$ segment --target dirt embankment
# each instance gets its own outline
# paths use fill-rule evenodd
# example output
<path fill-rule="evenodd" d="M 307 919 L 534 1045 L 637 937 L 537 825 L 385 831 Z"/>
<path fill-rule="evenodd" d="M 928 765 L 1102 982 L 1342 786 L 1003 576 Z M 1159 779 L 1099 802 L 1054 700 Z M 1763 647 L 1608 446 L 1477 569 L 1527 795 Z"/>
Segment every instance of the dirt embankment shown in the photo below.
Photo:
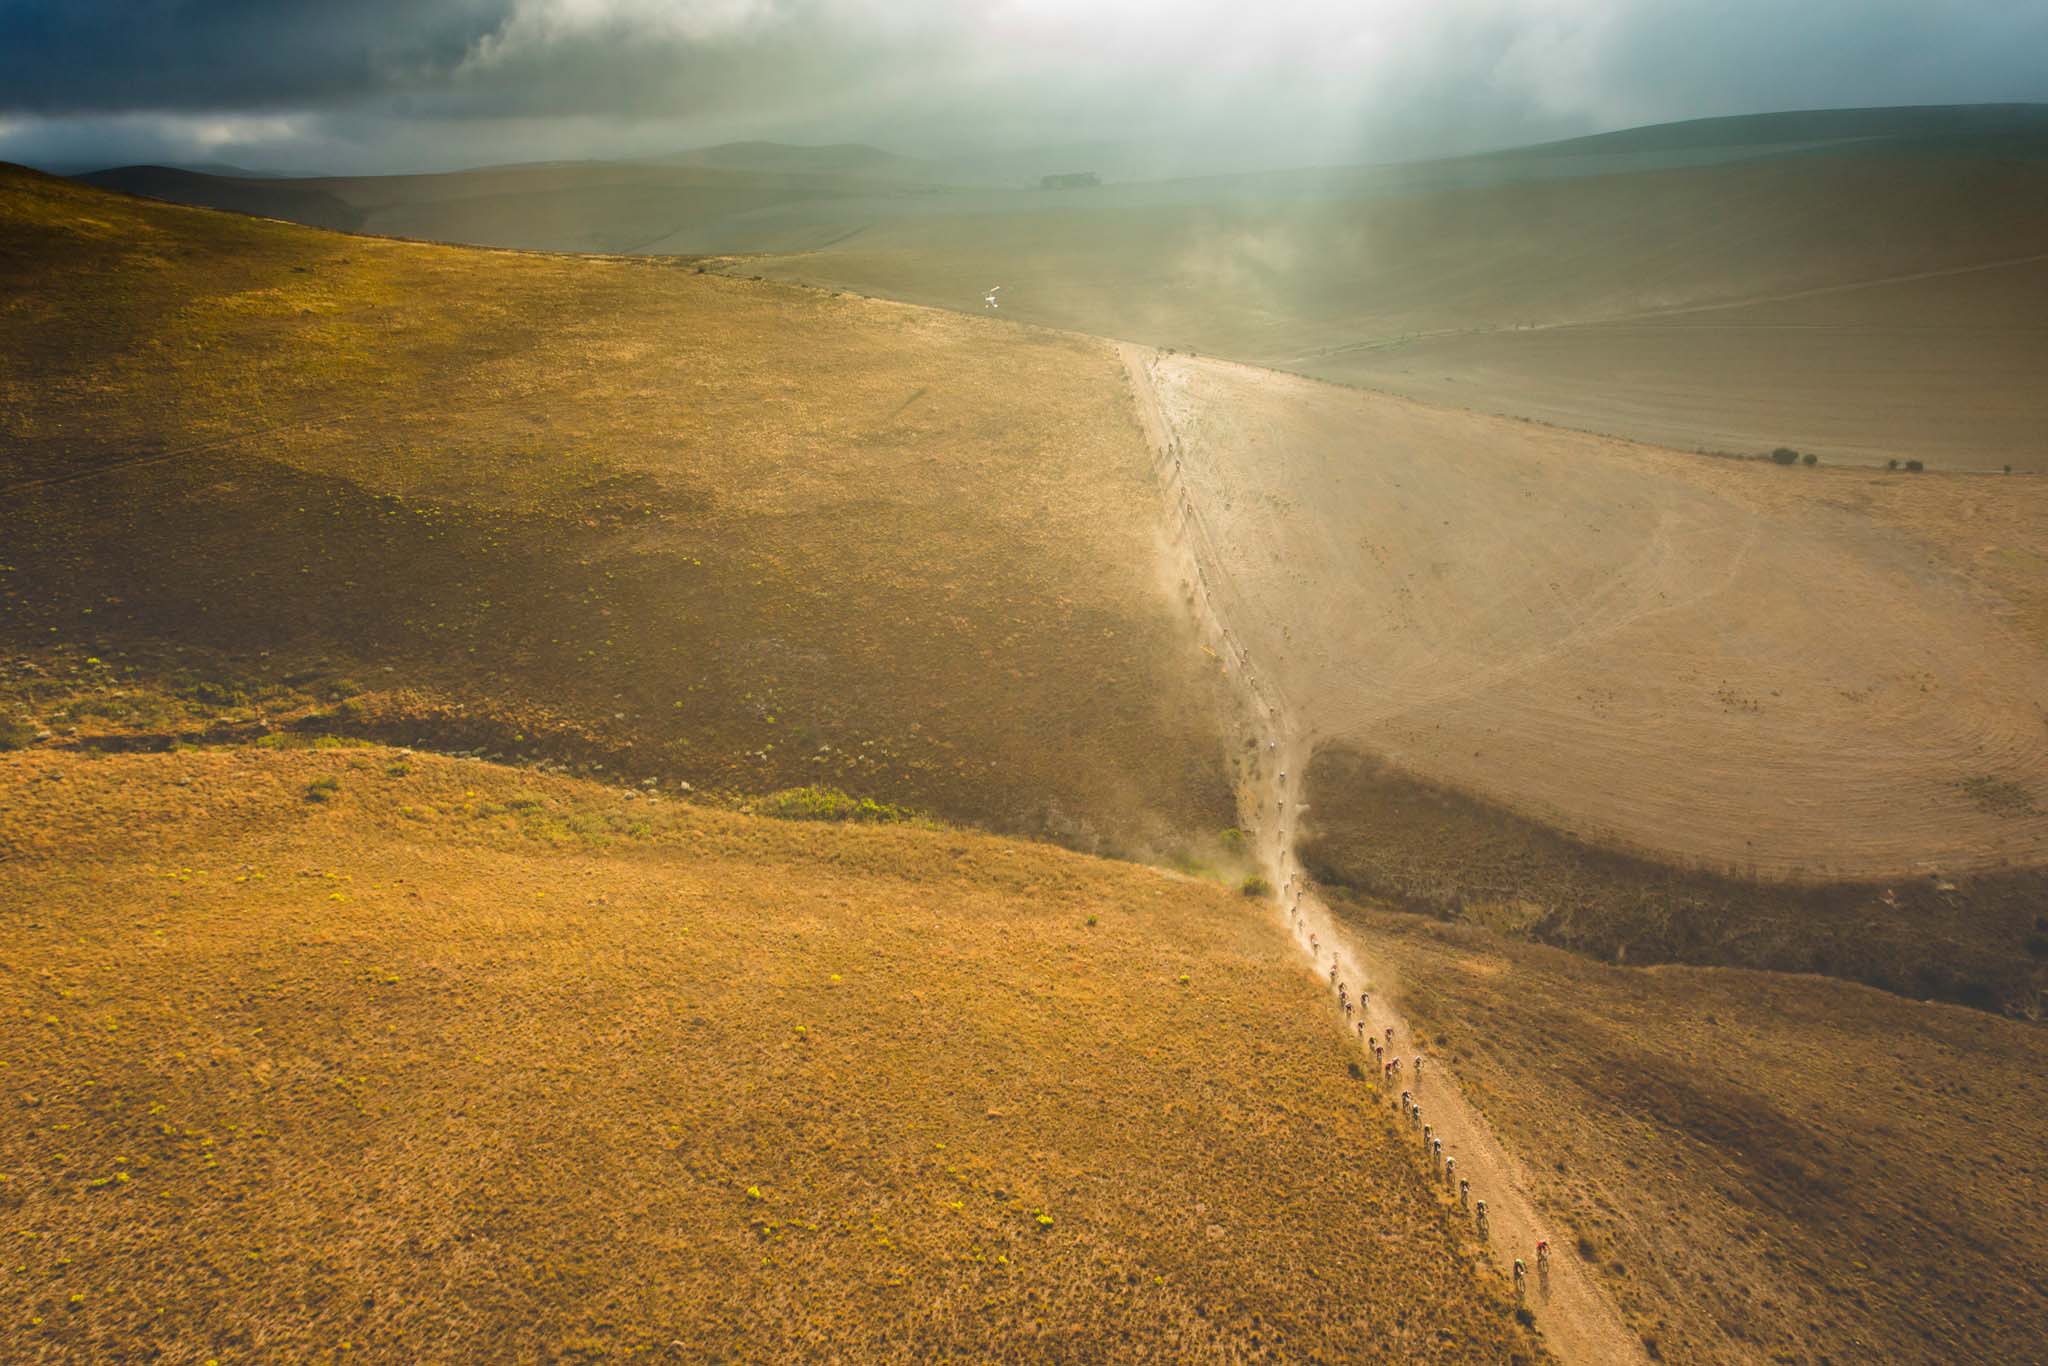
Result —
<path fill-rule="evenodd" d="M 2033 869 L 1819 884 L 1754 881 L 1666 864 L 1578 841 L 1486 802 L 1426 783 L 1346 746 L 1321 747 L 1308 767 L 1305 791 L 1314 808 L 1302 825 L 1301 857 L 1317 881 L 1398 908 L 1569 948 L 1616 963 L 1721 965 L 1836 976 L 1896 993 L 2020 1015 L 2038 1014 L 2048 982 L 2048 870 Z"/>

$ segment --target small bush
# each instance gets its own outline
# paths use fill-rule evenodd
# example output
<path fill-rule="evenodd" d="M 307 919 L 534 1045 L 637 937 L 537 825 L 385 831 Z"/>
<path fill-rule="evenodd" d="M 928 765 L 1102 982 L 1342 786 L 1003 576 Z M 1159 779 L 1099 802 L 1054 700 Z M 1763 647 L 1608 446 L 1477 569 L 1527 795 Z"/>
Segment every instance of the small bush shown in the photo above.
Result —
<path fill-rule="evenodd" d="M 186 699 L 204 706 L 218 708 L 243 706 L 249 704 L 250 696 L 247 690 L 233 683 L 210 680 L 201 680 L 181 690 L 180 695 Z"/>
<path fill-rule="evenodd" d="M 340 791 L 340 781 L 332 776 L 326 776 L 308 783 L 304 793 L 304 800 L 313 803 L 324 803 L 329 801 Z"/>
<path fill-rule="evenodd" d="M 1252 874 L 1244 878 L 1239 889 L 1242 895 L 1253 898 L 1264 897 L 1270 893 L 1271 887 L 1265 878 L 1257 874 Z"/>
<path fill-rule="evenodd" d="M 1812 467 L 1818 464 L 1818 456 L 1810 451 L 1801 455 L 1801 463 L 1807 467 Z"/>
<path fill-rule="evenodd" d="M 27 721 L 11 716 L 0 716 L 0 752 L 19 750 L 33 742 L 37 729 Z"/>
<path fill-rule="evenodd" d="M 1779 447 L 1770 452 L 1770 459 L 1775 463 L 1781 466 L 1790 466 L 1798 462 L 1800 452 L 1788 447 Z"/>
<path fill-rule="evenodd" d="M 1219 837 L 1219 842 L 1226 851 L 1233 854 L 1241 854 L 1247 846 L 1247 836 L 1243 830 L 1233 827 L 1222 831 Z"/>
<path fill-rule="evenodd" d="M 1582 1235 L 1577 1238 L 1576 1250 L 1581 1258 L 1590 1263 L 1597 1263 L 1598 1255 L 1596 1246 L 1589 1237 Z"/>
<path fill-rule="evenodd" d="M 907 808 L 879 803 L 870 798 L 856 798 L 835 788 L 814 785 L 778 791 L 756 801 L 751 808 L 755 813 L 777 819 L 869 823 L 891 823 L 917 820 L 917 813 Z"/>
<path fill-rule="evenodd" d="M 1888 459 L 1886 466 L 1887 470 L 1897 470 L 1899 466 L 1898 459 Z"/>
<path fill-rule="evenodd" d="M 1515 1309 L 1514 1314 L 1516 1322 L 1524 1328 L 1533 1328 L 1535 1321 L 1535 1317 L 1532 1311 L 1524 1304 Z"/>
<path fill-rule="evenodd" d="M 1923 462 L 1917 459 L 1910 459 L 1905 462 L 1904 468 L 1909 472 L 1920 472 L 1924 470 L 1924 466 Z"/>

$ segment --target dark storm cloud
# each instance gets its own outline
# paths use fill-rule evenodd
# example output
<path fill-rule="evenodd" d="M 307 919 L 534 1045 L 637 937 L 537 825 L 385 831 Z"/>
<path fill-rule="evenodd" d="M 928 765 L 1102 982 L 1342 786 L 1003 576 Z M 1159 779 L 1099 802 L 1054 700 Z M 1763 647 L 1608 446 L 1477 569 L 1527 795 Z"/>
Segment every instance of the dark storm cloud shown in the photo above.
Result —
<path fill-rule="evenodd" d="M 2048 98 L 2048 0 L 1363 0 L 707 0 L 374 0 L 317 4 L 251 0 L 0 0 L 0 156 L 126 148 L 191 159 L 222 155 L 274 164 L 380 169 L 547 156 L 623 155 L 739 136 L 878 141 L 911 150 L 964 151 L 979 145 L 1124 140 L 1177 144 L 1217 160 L 1330 161 L 1460 150 L 1676 118 L 1771 109 Z"/>
<path fill-rule="evenodd" d="M 299 108 L 417 87 L 445 77 L 480 40 L 507 22 L 512 0 L 118 0 L 0 0 L 0 112 L 98 113 Z"/>

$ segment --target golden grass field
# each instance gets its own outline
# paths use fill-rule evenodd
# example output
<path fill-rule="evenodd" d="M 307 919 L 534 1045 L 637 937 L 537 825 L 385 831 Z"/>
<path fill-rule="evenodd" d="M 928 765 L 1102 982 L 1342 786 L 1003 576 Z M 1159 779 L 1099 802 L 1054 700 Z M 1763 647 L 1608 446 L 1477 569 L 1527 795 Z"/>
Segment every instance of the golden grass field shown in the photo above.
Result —
<path fill-rule="evenodd" d="M 0 1181 L 10 1243 L 0 1359 L 208 1361 L 999 1359 L 1508 1361 L 1542 1357 L 1371 1088 L 1347 1074 L 1344 1036 L 1262 904 L 1200 880 L 953 829 L 788 822 L 714 811 L 533 771 L 380 748 L 241 748 L 98 757 L 42 749 L 0 757 L 0 1005 L 8 1021 Z"/>
<path fill-rule="evenodd" d="M 1081 847 L 1195 859 L 1234 818 L 1207 666 L 1156 579 L 1156 491 L 1116 358 L 1104 344 L 875 302 L 701 275 L 662 261 L 544 257 L 361 239 L 139 201 L 16 170 L 0 176 L 0 484 L 10 508 L 0 582 L 0 640 L 35 655 L 7 684 L 18 725 L 162 732 L 293 723 L 565 761 L 726 791 L 761 792 L 815 781 Z"/>
<path fill-rule="evenodd" d="M 1596 1265 L 1633 1327 L 1669 1362 L 2021 1362 L 2037 1357 L 2048 1312 L 2048 1046 L 2037 1026 L 1814 977 L 1723 969 L 1614 967 L 1489 932 L 1339 901 L 1343 915 L 1393 968 L 1403 1011 L 1436 1039 L 1467 1091 L 1529 1165 L 1536 1197 L 1584 1240 L 1558 1255 Z"/>
<path fill-rule="evenodd" d="M 1518 1360 L 1546 1354 L 1438 1195 L 1268 905 L 1225 886 L 1294 836 L 1413 1029 L 1492 1125 L 1551 1226 L 1570 1229 L 1648 1356 L 1691 1361 L 2027 1360 L 2044 1317 L 2041 1046 L 2034 1026 L 1805 975 L 1588 961 L 1736 963 L 1863 978 L 1900 992 L 2038 1010 L 2048 855 L 2048 485 L 2035 478 L 1845 469 L 1888 448 L 1980 465 L 2038 428 L 2030 268 L 1978 269 L 2036 239 L 2048 182 L 2033 163 L 1845 156 L 1345 200 L 1301 184 L 1203 209 L 1061 194 L 951 220 L 936 201 L 809 255 L 700 262 L 432 247 L 147 203 L 0 167 L 0 1003 L 10 1018 L 0 1189 L 18 1241 L 0 1360 L 1025 1358 Z M 1818 469 L 1719 460 L 1474 412 L 1536 396 L 1582 427 L 1823 446 Z M 1116 346 L 1037 323 L 1147 338 L 1429 393 L 1435 405 L 1222 362 Z M 1012 285 L 995 319 L 845 295 L 841 285 L 969 310 L 996 280 Z M 766 819 L 840 798 L 872 799 L 868 825 Z M 809 233 L 837 224 L 783 198 L 766 217 Z M 549 234 L 647 206 L 572 204 Z M 432 212 L 513 217 L 487 196 Z M 1844 218 L 1887 186 L 1892 212 Z"/>

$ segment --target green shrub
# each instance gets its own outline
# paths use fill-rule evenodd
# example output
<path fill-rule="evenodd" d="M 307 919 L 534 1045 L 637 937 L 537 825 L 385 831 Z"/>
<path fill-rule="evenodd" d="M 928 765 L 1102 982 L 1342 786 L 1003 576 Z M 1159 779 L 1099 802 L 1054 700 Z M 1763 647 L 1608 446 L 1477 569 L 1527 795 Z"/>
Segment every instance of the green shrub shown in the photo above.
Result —
<path fill-rule="evenodd" d="M 1806 452 L 1801 457 L 1801 462 L 1804 466 L 1811 467 L 1817 465 L 1818 461 L 1817 455 L 1811 452 Z"/>
<path fill-rule="evenodd" d="M 1252 874 L 1245 877 L 1240 886 L 1240 893 L 1247 897 L 1262 897 L 1268 895 L 1272 887 L 1262 875 Z"/>
<path fill-rule="evenodd" d="M 1886 466 L 1887 470 L 1897 470 L 1899 466 L 1899 462 L 1896 458 L 1888 459 Z"/>
<path fill-rule="evenodd" d="M 1794 449 L 1787 447 L 1779 447 L 1772 451 L 1769 458 L 1775 463 L 1781 466 L 1791 466 L 1799 460 L 1799 453 Z"/>
<path fill-rule="evenodd" d="M 332 776 L 326 776 L 308 783 L 304 793 L 304 800 L 313 803 L 324 803 L 329 801 L 340 791 L 340 781 Z"/>
<path fill-rule="evenodd" d="M 917 813 L 907 808 L 879 803 L 870 798 L 856 798 L 833 787 L 813 785 L 777 791 L 755 801 L 751 808 L 754 813 L 778 819 L 870 823 L 908 822 L 918 819 Z"/>
<path fill-rule="evenodd" d="M 251 698 L 247 690 L 233 683 L 210 680 L 202 680 L 180 690 L 179 696 L 204 706 L 218 708 L 234 707 L 247 705 Z"/>
<path fill-rule="evenodd" d="M 1917 459 L 1910 459 L 1905 462 L 1904 468 L 1909 472 L 1920 472 L 1924 470 L 1924 466 L 1923 462 Z"/>

